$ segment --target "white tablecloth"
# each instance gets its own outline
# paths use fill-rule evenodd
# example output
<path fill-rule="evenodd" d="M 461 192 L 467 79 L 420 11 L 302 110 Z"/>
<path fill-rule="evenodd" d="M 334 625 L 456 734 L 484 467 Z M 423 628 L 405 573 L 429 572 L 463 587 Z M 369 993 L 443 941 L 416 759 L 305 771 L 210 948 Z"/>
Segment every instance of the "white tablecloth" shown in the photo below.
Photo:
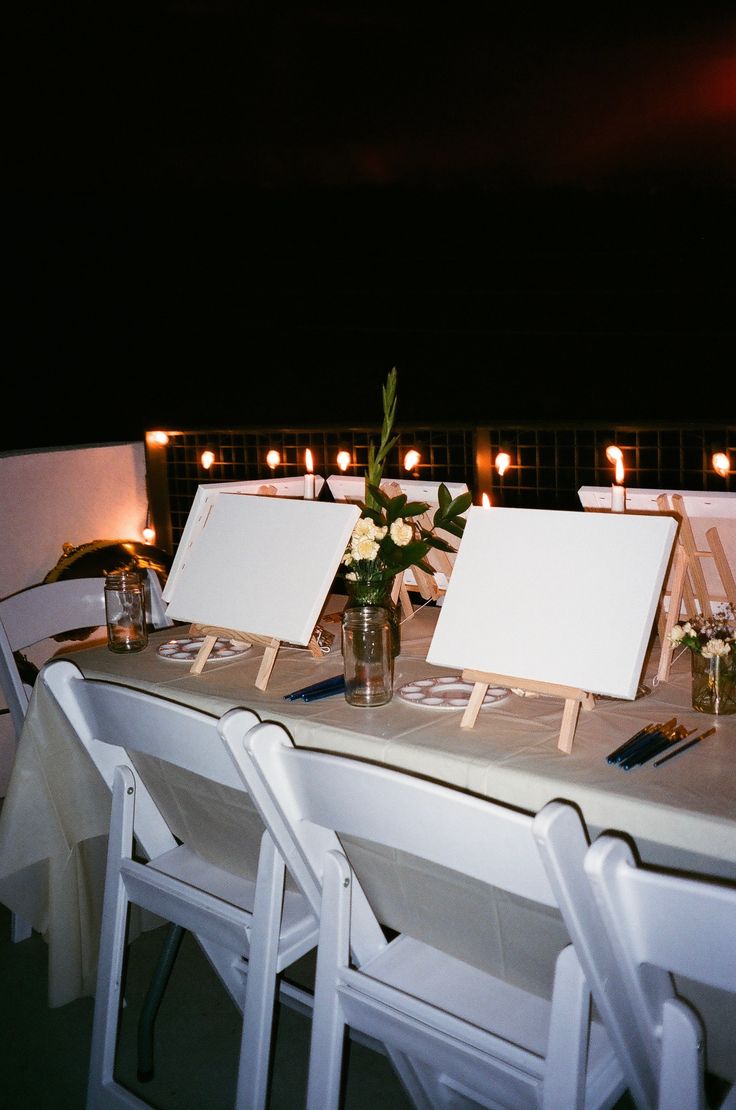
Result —
<path fill-rule="evenodd" d="M 672 680 L 633 702 L 598 699 L 594 712 L 581 712 L 571 755 L 557 749 L 562 705 L 557 699 L 511 697 L 481 712 L 473 729 L 460 728 L 462 710 L 435 710 L 410 704 L 397 697 L 376 710 L 351 707 L 339 696 L 309 704 L 284 702 L 284 693 L 342 670 L 338 625 L 335 650 L 318 662 L 304 649 L 282 647 L 265 693 L 253 685 L 261 653 L 257 647 L 241 659 L 208 663 L 200 676 L 157 654 L 157 645 L 187 628 L 154 634 L 146 651 L 126 658 L 96 647 L 71 656 L 88 676 L 112 678 L 218 714 L 236 705 L 247 705 L 263 720 L 280 720 L 298 744 L 370 758 L 535 812 L 554 797 L 576 801 L 593 836 L 609 827 L 632 835 L 644 860 L 736 881 L 736 718 L 717 718 L 716 733 L 693 751 L 656 769 L 650 765 L 627 773 L 608 765 L 604 756 L 645 724 L 675 716 L 689 727 L 708 728 L 716 719 L 696 714 L 690 707 L 689 657 L 676 659 Z M 49 941 L 49 1004 L 58 1005 L 93 992 L 109 794 L 40 684 L 34 692 L 0 821 L 0 900 L 32 923 Z M 454 894 L 455 920 L 437 922 L 435 940 L 473 962 L 491 963 L 529 986 L 547 990 L 552 958 L 565 939 L 559 919 L 507 901 L 495 902 L 491 925 L 483 893 L 465 885 Z M 411 679 L 453 673 L 424 662 L 437 610 L 427 607 L 402 627 L 402 653 L 396 664 L 395 689 Z M 714 1016 L 709 1021 L 709 1066 L 736 1080 L 733 1015 L 729 1000 L 705 994 L 697 1001 Z M 411 932 L 423 892 L 422 874 L 407 866 L 379 898 L 385 923 Z M 355 853 L 367 887 L 383 870 L 367 848 Z M 643 677 L 651 687 L 656 670 L 656 648 Z"/>

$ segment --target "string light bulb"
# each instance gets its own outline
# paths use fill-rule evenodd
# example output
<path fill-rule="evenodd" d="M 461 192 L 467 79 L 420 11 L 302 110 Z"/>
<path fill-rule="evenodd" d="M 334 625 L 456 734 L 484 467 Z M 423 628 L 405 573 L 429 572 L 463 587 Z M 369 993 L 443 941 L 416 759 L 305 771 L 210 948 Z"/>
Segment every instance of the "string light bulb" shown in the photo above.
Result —
<path fill-rule="evenodd" d="M 337 455 L 336 458 L 337 465 L 341 472 L 345 472 L 351 464 L 351 454 L 346 450 L 340 450 Z"/>
<path fill-rule="evenodd" d="M 145 525 L 142 531 L 142 538 L 146 544 L 151 544 L 154 542 L 156 534 L 154 529 L 151 525 L 150 519 L 151 521 L 150 505 L 147 506 Z"/>
<path fill-rule="evenodd" d="M 279 452 L 274 449 L 270 449 L 266 456 L 266 462 L 269 468 L 273 471 L 281 463 L 281 457 Z"/>
<path fill-rule="evenodd" d="M 167 433 L 161 430 L 157 430 L 148 433 L 148 437 L 149 443 L 161 446 L 167 445 L 169 441 L 169 437 Z"/>
<path fill-rule="evenodd" d="M 203 469 L 209 470 L 215 461 L 215 454 L 210 450 L 204 450 L 200 458 L 200 462 Z"/>
<path fill-rule="evenodd" d="M 497 454 L 495 461 L 495 465 L 499 476 L 502 477 L 511 464 L 511 458 L 508 452 L 502 451 Z"/>
<path fill-rule="evenodd" d="M 404 459 L 404 469 L 407 471 L 411 471 L 416 468 L 420 461 L 421 457 L 420 453 L 416 449 L 412 448 L 406 452 Z"/>
<path fill-rule="evenodd" d="M 730 472 L 730 458 L 728 454 L 724 452 L 715 452 L 712 456 L 712 465 L 715 472 L 721 477 L 726 478 Z"/>

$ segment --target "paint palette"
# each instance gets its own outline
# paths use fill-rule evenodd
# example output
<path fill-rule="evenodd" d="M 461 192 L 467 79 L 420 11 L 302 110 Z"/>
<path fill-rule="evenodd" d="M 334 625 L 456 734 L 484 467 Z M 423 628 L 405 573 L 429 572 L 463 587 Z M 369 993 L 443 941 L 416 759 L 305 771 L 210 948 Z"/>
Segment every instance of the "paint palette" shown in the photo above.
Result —
<path fill-rule="evenodd" d="M 161 658 L 176 662 L 193 662 L 203 644 L 205 637 L 201 636 L 175 638 L 166 642 L 159 646 L 157 653 Z M 207 662 L 227 661 L 243 656 L 253 648 L 251 644 L 223 637 L 218 637 L 208 657 Z"/>
<path fill-rule="evenodd" d="M 401 699 L 414 705 L 436 709 L 465 709 L 474 688 L 474 683 L 463 680 L 460 675 L 453 675 L 419 679 L 406 684 L 399 689 L 398 695 Z M 504 687 L 489 685 L 481 707 L 486 708 L 505 700 L 510 694 L 510 690 Z"/>

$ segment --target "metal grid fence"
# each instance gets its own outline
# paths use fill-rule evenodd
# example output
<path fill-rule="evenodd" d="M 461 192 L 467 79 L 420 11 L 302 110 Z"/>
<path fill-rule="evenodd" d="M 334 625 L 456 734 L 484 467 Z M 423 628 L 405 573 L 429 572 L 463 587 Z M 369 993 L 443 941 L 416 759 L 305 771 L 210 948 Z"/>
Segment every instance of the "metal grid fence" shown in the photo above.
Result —
<path fill-rule="evenodd" d="M 387 477 L 406 473 L 403 463 L 407 450 L 415 447 L 421 458 L 409 475 L 432 481 L 466 482 L 477 501 L 487 492 L 493 504 L 524 508 L 579 509 L 578 490 L 583 485 L 610 485 L 613 467 L 606 456 L 606 448 L 614 443 L 622 449 L 627 487 L 730 491 L 732 477 L 721 478 L 712 470 L 713 451 L 736 452 L 736 425 L 703 426 L 557 425 L 526 425 L 498 423 L 493 425 L 399 427 L 398 440 L 383 471 Z M 309 448 L 315 473 L 325 477 L 338 472 L 337 455 L 340 450 L 350 453 L 349 474 L 364 475 L 370 443 L 380 439 L 380 427 L 320 427 L 302 428 L 202 429 L 167 432 L 168 443 L 157 445 L 152 432 L 146 435 L 149 499 L 158 543 L 174 553 L 199 484 L 296 476 L 305 472 L 305 454 Z M 512 463 L 501 478 L 493 463 L 501 450 L 508 452 Z M 268 451 L 278 451 L 280 462 L 272 469 L 266 461 Z M 207 470 L 201 458 L 207 450 L 215 457 Z"/>

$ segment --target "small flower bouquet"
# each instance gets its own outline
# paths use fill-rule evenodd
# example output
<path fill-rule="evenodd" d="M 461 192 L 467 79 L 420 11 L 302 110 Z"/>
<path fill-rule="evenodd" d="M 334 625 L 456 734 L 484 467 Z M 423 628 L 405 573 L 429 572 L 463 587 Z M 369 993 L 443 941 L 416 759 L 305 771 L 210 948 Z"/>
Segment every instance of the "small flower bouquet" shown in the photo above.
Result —
<path fill-rule="evenodd" d="M 372 443 L 369 449 L 365 502 L 343 559 L 346 581 L 351 584 L 350 591 L 355 602 L 362 604 L 383 604 L 391 590 L 396 575 L 412 566 L 418 566 L 429 574 L 435 573 L 426 558 L 431 547 L 453 553 L 456 549 L 438 532 L 461 538 L 465 524 L 462 515 L 473 501 L 470 492 L 453 499 L 444 483 L 438 488 L 438 506 L 428 527 L 422 520 L 430 509 L 426 502 L 410 502 L 405 494 L 391 496 L 380 487 L 385 459 L 398 438 L 392 435 L 396 404 L 396 369 L 390 373 L 383 391 L 384 416 L 381 443 L 377 453 Z"/>
<path fill-rule="evenodd" d="M 670 634 L 673 644 L 682 646 L 690 650 L 692 666 L 692 707 L 698 711 L 720 715 L 736 712 L 736 622 L 736 613 L 731 603 L 723 605 L 713 616 L 699 615 L 675 626 Z"/>
<path fill-rule="evenodd" d="M 733 645 L 736 640 L 736 613 L 732 604 L 725 604 L 718 613 L 710 617 L 700 615 L 680 624 L 675 625 L 671 633 L 672 644 L 683 646 L 706 658 L 729 656 L 733 649 Z"/>

